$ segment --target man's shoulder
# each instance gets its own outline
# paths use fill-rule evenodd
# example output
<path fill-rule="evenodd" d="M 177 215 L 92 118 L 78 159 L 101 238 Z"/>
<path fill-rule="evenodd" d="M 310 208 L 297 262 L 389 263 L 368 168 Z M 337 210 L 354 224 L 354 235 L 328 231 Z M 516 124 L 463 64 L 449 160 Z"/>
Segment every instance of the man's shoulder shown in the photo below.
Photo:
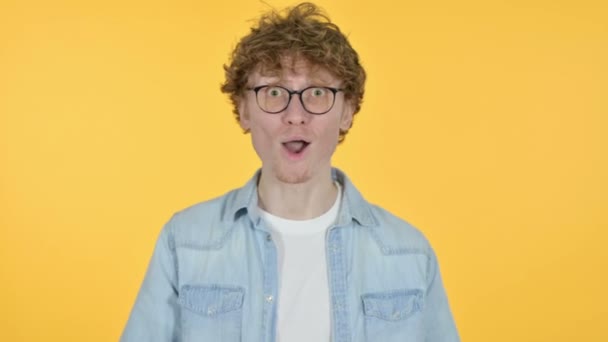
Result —
<path fill-rule="evenodd" d="M 228 192 L 223 195 L 194 204 L 175 213 L 168 222 L 166 228 L 169 229 L 177 244 L 198 246 L 202 248 L 219 248 L 228 236 L 230 232 L 229 228 L 233 226 L 233 219 L 236 212 L 236 202 L 239 189 L 235 189 Z"/>
<path fill-rule="evenodd" d="M 399 217 L 385 209 L 377 205 L 369 204 L 374 217 L 377 221 L 377 225 L 369 228 L 372 235 L 379 244 L 385 254 L 422 253 L 426 253 L 430 251 L 431 247 L 427 238 L 420 230 L 407 221 Z"/>
<path fill-rule="evenodd" d="M 238 189 L 234 189 L 222 195 L 196 203 L 180 210 L 175 213 L 172 219 L 180 222 L 181 223 L 207 221 L 213 218 L 221 219 L 225 216 L 230 214 L 227 212 L 234 208 L 233 204 L 237 195 Z"/>
<path fill-rule="evenodd" d="M 384 208 L 367 201 L 343 172 L 338 169 L 333 169 L 334 178 L 340 181 L 345 188 L 346 200 L 349 204 L 350 212 L 355 220 L 357 220 L 361 226 L 367 229 L 384 254 L 427 253 L 431 252 L 431 247 L 427 239 L 421 231 L 407 221 L 395 215 Z"/>

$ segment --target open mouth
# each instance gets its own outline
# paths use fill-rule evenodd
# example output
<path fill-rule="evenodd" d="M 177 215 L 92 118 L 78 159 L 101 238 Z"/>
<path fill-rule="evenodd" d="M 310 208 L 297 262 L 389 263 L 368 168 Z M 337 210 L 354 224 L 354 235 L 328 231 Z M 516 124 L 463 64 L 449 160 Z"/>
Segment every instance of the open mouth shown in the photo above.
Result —
<path fill-rule="evenodd" d="M 284 142 L 283 145 L 288 151 L 290 153 L 295 154 L 299 154 L 303 152 L 310 143 L 306 141 L 302 140 L 294 140 L 292 141 Z"/>

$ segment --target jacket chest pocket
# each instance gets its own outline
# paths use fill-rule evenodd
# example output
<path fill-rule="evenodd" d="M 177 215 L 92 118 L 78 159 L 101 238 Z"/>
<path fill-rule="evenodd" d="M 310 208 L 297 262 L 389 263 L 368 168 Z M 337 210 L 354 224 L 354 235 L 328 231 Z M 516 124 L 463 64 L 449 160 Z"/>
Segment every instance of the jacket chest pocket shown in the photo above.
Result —
<path fill-rule="evenodd" d="M 242 311 L 244 293 L 244 289 L 239 287 L 234 287 L 214 285 L 198 285 L 196 286 L 186 285 L 182 287 L 179 296 L 179 303 L 181 307 L 181 334 L 183 342 L 199 341 L 236 342 L 241 341 Z"/>
<path fill-rule="evenodd" d="M 381 341 L 385 342 L 398 341 L 424 341 L 423 330 L 422 312 L 424 303 L 423 296 L 423 291 L 416 289 L 405 289 L 385 292 L 370 293 L 362 295 L 362 300 L 365 322 L 364 322 L 366 341 Z"/>

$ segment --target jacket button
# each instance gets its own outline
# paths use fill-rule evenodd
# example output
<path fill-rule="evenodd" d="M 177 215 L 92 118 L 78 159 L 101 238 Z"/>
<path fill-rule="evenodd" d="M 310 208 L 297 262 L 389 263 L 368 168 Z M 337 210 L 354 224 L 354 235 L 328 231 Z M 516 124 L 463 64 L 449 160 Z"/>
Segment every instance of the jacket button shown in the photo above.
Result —
<path fill-rule="evenodd" d="M 267 295 L 265 298 L 266 302 L 271 303 L 273 300 L 273 296 L 271 295 Z"/>
<path fill-rule="evenodd" d="M 269 242 L 273 241 L 272 240 L 272 238 L 271 234 L 267 234 L 266 236 L 266 240 Z"/>

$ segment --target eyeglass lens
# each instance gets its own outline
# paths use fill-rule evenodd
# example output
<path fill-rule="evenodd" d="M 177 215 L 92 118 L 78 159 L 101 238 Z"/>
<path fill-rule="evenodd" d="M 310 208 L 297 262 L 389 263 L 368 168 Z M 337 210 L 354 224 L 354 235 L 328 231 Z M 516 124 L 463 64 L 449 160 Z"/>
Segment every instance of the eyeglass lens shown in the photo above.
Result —
<path fill-rule="evenodd" d="M 277 113 L 286 109 L 289 104 L 291 96 L 296 94 L 283 87 L 277 86 L 266 86 L 260 88 L 257 92 L 257 102 L 261 109 L 270 113 Z M 305 110 L 314 114 L 322 114 L 328 112 L 333 105 L 335 95 L 332 90 L 324 87 L 310 87 L 303 90 L 300 94 L 300 100 Z"/>

